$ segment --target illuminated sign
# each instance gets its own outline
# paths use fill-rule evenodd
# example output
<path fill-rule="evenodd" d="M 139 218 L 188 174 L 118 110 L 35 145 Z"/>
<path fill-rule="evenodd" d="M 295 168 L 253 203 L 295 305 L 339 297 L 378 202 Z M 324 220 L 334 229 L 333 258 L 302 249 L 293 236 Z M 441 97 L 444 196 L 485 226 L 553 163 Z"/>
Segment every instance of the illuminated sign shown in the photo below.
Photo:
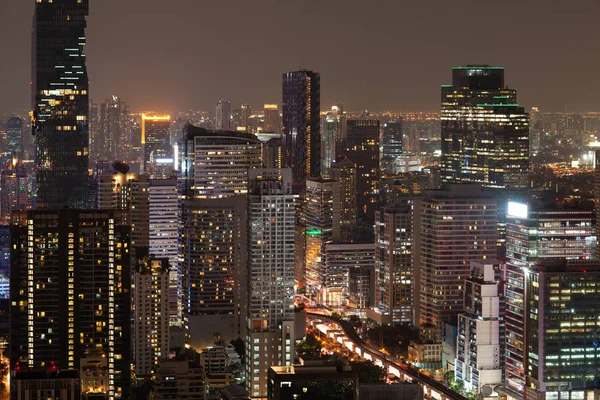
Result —
<path fill-rule="evenodd" d="M 512 201 L 508 203 L 507 217 L 511 217 L 524 218 L 528 218 L 528 204 L 513 202 Z"/>

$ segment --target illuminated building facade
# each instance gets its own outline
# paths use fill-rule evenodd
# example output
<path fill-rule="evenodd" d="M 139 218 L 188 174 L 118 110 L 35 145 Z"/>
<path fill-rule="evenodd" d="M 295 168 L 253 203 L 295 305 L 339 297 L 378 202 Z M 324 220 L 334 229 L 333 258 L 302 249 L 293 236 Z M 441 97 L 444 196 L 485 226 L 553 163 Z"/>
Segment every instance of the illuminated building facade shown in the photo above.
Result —
<path fill-rule="evenodd" d="M 52 211 L 39 210 L 13 213 L 10 230 L 11 234 L 11 324 L 10 355 L 11 369 L 26 368 L 45 368 L 54 365 L 59 369 L 79 369 L 89 349 L 101 352 L 106 361 L 108 376 L 105 395 L 108 399 L 127 398 L 130 393 L 130 322 L 131 285 L 130 264 L 130 230 L 129 213 L 120 211 L 68 210 Z"/>
<path fill-rule="evenodd" d="M 600 265 L 597 260 L 580 261 L 560 260 L 550 260 L 533 266 L 525 271 L 524 289 L 527 311 L 524 326 L 526 337 L 526 381 L 525 394 L 526 398 L 556 399 L 560 398 L 571 399 L 584 398 L 584 392 L 575 393 L 579 389 L 595 389 L 600 375 L 600 351 L 598 345 L 598 335 L 600 324 L 597 311 L 600 307 Z"/>
<path fill-rule="evenodd" d="M 506 386 L 521 395 L 527 386 L 526 377 L 528 369 L 527 351 L 528 341 L 525 325 L 529 307 L 526 299 L 525 286 L 526 271 L 541 260 L 558 258 L 575 260 L 580 259 L 592 259 L 595 255 L 596 239 L 592 221 L 593 207 L 585 203 L 569 205 L 552 201 L 548 203 L 533 200 L 528 203 L 512 201 L 508 203 L 506 221 L 506 303 Z"/>
<path fill-rule="evenodd" d="M 182 167 L 182 178 L 184 182 L 184 193 L 186 198 L 221 198 L 248 193 L 248 170 L 261 167 L 261 141 L 252 134 L 240 132 L 211 131 L 188 124 L 186 137 L 182 149 L 183 162 Z"/>
<path fill-rule="evenodd" d="M 173 149 L 170 143 L 170 128 L 171 118 L 167 115 L 150 115 L 142 114 L 142 137 L 141 142 L 144 149 L 143 167 L 143 171 L 151 176 L 151 178 L 167 178 L 171 173 L 165 173 L 164 168 L 160 168 L 165 164 L 169 166 L 172 173 L 174 166 L 174 158 Z"/>
<path fill-rule="evenodd" d="M 218 130 L 222 130 L 227 131 L 232 130 L 231 119 L 231 105 L 229 101 L 223 100 L 217 101 L 216 110 L 216 114 L 215 121 L 216 119 L 215 128 Z"/>
<path fill-rule="evenodd" d="M 183 279 L 183 307 L 192 346 L 198 348 L 212 346 L 216 337 L 221 337 L 227 341 L 240 337 L 245 337 L 245 321 L 247 261 L 248 178 L 250 170 L 261 167 L 261 142 L 253 135 L 241 132 L 209 131 L 189 124 L 186 129 L 182 151 L 182 172 L 180 178 L 181 215 L 180 262 Z"/>
<path fill-rule="evenodd" d="M 147 258 L 138 262 L 133 277 L 133 283 L 132 287 L 133 297 L 133 363 L 135 367 L 135 373 L 138 378 L 145 379 L 151 378 L 161 360 L 168 357 L 169 347 L 169 303 L 170 299 L 169 292 L 170 281 L 169 276 L 169 259 Z"/>
<path fill-rule="evenodd" d="M 250 127 L 250 119 L 252 112 L 252 108 L 250 104 L 242 104 L 241 107 L 241 126 L 245 131 L 249 131 Z"/>
<path fill-rule="evenodd" d="M 420 213 L 420 263 L 419 280 L 420 298 L 414 302 L 420 302 L 418 316 L 422 330 L 427 333 L 428 339 L 439 342 L 443 322 L 456 322 L 457 314 L 462 311 L 463 305 L 464 282 L 471 274 L 469 262 L 473 260 L 495 260 L 497 256 L 497 233 L 498 207 L 496 199 L 478 184 L 453 184 L 439 190 L 426 190 Z"/>
<path fill-rule="evenodd" d="M 325 303 L 327 300 L 327 295 L 325 281 L 326 276 L 325 251 L 325 246 L 333 241 L 333 233 L 334 195 L 338 182 L 331 180 L 315 179 L 306 181 L 306 188 L 304 202 L 305 234 L 305 274 L 306 284 L 310 292 L 317 293 L 321 301 Z"/>
<path fill-rule="evenodd" d="M 471 261 L 472 274 L 465 282 L 464 303 L 464 312 L 458 315 L 458 330 L 456 351 L 455 380 L 464 382 L 467 393 L 473 391 L 486 397 L 491 395 L 503 380 L 503 364 L 504 359 L 502 342 L 504 302 L 503 284 L 504 264 L 492 260 L 488 261 Z"/>
<path fill-rule="evenodd" d="M 84 52 L 86 20 L 89 9 L 88 0 L 76 1 L 70 0 L 36 1 L 35 7 L 33 43 L 32 51 L 33 57 L 32 97 L 33 105 L 33 132 L 36 142 L 36 173 L 37 208 L 61 209 L 66 206 L 72 208 L 83 208 L 87 203 L 88 179 L 88 148 L 89 144 L 88 123 L 88 79 Z"/>
<path fill-rule="evenodd" d="M 263 144 L 263 151 L 262 155 L 263 165 L 266 168 L 283 168 L 282 138 L 270 138 L 267 142 Z"/>
<path fill-rule="evenodd" d="M 333 227 L 333 239 L 335 243 L 350 243 L 353 239 L 353 232 L 356 227 L 357 221 L 357 201 L 356 164 L 351 161 L 347 158 L 342 158 L 333 164 L 331 168 L 331 179 L 337 181 L 334 203 L 334 219 L 336 222 Z"/>
<path fill-rule="evenodd" d="M 6 126 L 7 152 L 9 155 L 13 155 L 17 157 L 22 159 L 24 154 L 23 131 L 23 121 L 18 117 L 12 117 L 7 121 Z"/>
<path fill-rule="evenodd" d="M 292 176 L 295 184 L 304 186 L 307 179 L 321 176 L 321 148 L 320 113 L 320 75 L 312 71 L 301 70 L 283 74 L 283 151 L 284 167 L 292 169 Z"/>
<path fill-rule="evenodd" d="M 376 212 L 375 235 L 375 294 L 373 304 L 374 308 L 367 314 L 370 318 L 380 323 L 414 323 L 415 277 L 416 248 L 418 237 L 418 217 L 415 222 L 415 211 L 418 216 L 418 204 L 416 198 L 398 198 L 393 206 L 382 208 Z"/>
<path fill-rule="evenodd" d="M 346 117 L 341 106 L 333 106 L 331 111 L 321 116 L 321 175 L 325 178 L 330 178 L 330 174 L 332 165 L 336 160 L 338 143 L 345 137 L 346 129 Z"/>
<path fill-rule="evenodd" d="M 129 107 L 122 99 L 117 96 L 113 95 L 100 104 L 100 108 L 94 105 L 90 105 L 90 144 L 94 152 L 90 154 L 97 159 L 99 157 L 105 157 L 110 160 L 118 159 L 121 160 L 131 160 L 133 155 L 133 149 L 134 143 L 132 122 L 129 113 Z"/>
<path fill-rule="evenodd" d="M 441 122 L 442 126 L 442 152 L 441 165 L 443 181 L 456 183 L 467 182 L 476 182 L 488 187 L 519 189 L 526 187 L 529 164 L 529 115 L 517 103 L 517 90 L 504 87 L 504 68 L 484 65 L 456 67 L 453 70 L 453 84 L 442 86 Z"/>
<path fill-rule="evenodd" d="M 291 365 L 295 357 L 294 342 L 294 239 L 296 215 L 295 204 L 297 197 L 292 194 L 291 169 L 258 169 L 250 172 L 249 230 L 248 301 L 246 352 L 246 387 L 252 398 L 266 398 L 267 374 L 270 366 Z"/>
<path fill-rule="evenodd" d="M 264 123 L 263 127 L 265 132 L 272 132 L 276 134 L 281 134 L 281 117 L 278 104 L 264 104 Z"/>
<path fill-rule="evenodd" d="M 356 182 L 357 186 L 357 205 L 358 209 L 357 216 L 367 222 L 374 222 L 378 200 L 379 190 L 379 181 L 381 176 L 380 169 L 380 159 L 379 155 L 380 147 L 380 143 L 379 120 L 371 119 L 347 120 L 347 133 L 346 137 L 342 142 L 341 147 L 338 151 L 338 155 L 347 157 L 356 164 L 357 174 Z"/>
<path fill-rule="evenodd" d="M 387 170 L 384 172 L 391 173 L 396 172 L 393 167 L 394 165 L 394 161 L 403 154 L 403 139 L 402 120 L 400 119 L 399 121 L 386 123 L 383 127 L 382 140 L 382 162 L 385 161 L 388 166 Z"/>

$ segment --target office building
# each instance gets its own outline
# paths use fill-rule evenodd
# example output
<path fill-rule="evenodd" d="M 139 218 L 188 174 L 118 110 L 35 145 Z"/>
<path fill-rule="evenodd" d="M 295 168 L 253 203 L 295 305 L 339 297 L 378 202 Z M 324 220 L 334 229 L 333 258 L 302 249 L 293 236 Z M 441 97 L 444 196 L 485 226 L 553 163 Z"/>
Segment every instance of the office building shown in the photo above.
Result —
<path fill-rule="evenodd" d="M 464 282 L 471 274 L 469 262 L 473 260 L 495 260 L 497 255 L 497 235 L 498 205 L 492 194 L 482 189 L 481 185 L 473 184 L 453 184 L 439 190 L 426 190 L 420 213 L 420 268 L 417 287 L 420 291 L 418 302 L 417 318 L 428 339 L 439 342 L 443 322 L 456 323 L 457 314 L 462 311 Z"/>
<path fill-rule="evenodd" d="M 212 198 L 223 198 L 248 193 L 248 170 L 261 167 L 261 141 L 254 135 L 241 132 L 211 131 L 188 124 L 185 140 L 181 152 L 183 158 L 182 163 L 182 169 L 183 189 L 185 198 L 195 199 Z"/>
<path fill-rule="evenodd" d="M 217 102 L 216 108 L 215 121 L 216 121 L 215 126 L 216 130 L 222 130 L 227 131 L 232 130 L 231 119 L 231 105 L 229 101 L 221 100 Z"/>
<path fill-rule="evenodd" d="M 90 117 L 90 129 L 93 136 L 90 140 L 94 147 L 94 153 L 90 153 L 94 157 L 104 157 L 110 160 L 132 160 L 133 156 L 133 148 L 137 143 L 141 143 L 141 139 L 136 141 L 133 136 L 133 126 L 128 105 L 118 96 L 113 95 L 100 104 L 100 108 L 90 106 L 90 112 L 95 112 Z M 91 120 L 92 116 L 95 120 Z"/>
<path fill-rule="evenodd" d="M 476 182 L 488 187 L 519 189 L 527 186 L 527 175 L 529 167 L 529 116 L 517 103 L 517 90 L 506 88 L 504 80 L 504 68 L 484 65 L 453 67 L 453 84 L 442 86 L 441 122 L 442 126 L 442 156 L 441 160 L 442 180 L 446 182 Z"/>
<path fill-rule="evenodd" d="M 54 365 L 61 370 L 78 369 L 90 348 L 102 352 L 109 376 L 105 396 L 109 399 L 129 396 L 131 355 L 130 339 L 130 289 L 131 285 L 130 264 L 130 230 L 129 213 L 120 211 L 68 210 L 52 211 L 38 210 L 13 213 L 10 230 L 11 236 L 11 285 L 10 289 L 11 307 L 10 359 L 12 371 L 22 367 L 45 368 Z"/>
<path fill-rule="evenodd" d="M 180 264 L 183 277 L 183 307 L 192 346 L 198 348 L 210 347 L 218 337 L 228 341 L 240 337 L 245 337 L 245 329 L 247 276 L 248 210 L 247 200 L 249 170 L 260 168 L 261 142 L 253 135 L 241 132 L 210 131 L 188 124 L 182 149 L 181 206 Z"/>
<path fill-rule="evenodd" d="M 191 361 L 164 360 L 158 365 L 153 393 L 154 399 L 159 400 L 181 399 L 196 400 L 205 400 L 204 374 L 203 369 L 199 364 Z"/>
<path fill-rule="evenodd" d="M 54 365 L 47 368 L 26 369 L 17 372 L 10 378 L 11 390 L 12 394 L 10 398 L 14 400 L 50 399 L 57 400 L 78 400 L 82 399 L 82 395 L 80 378 L 77 370 L 58 370 Z"/>
<path fill-rule="evenodd" d="M 415 267 L 418 261 L 417 257 L 419 234 L 419 201 L 415 198 L 397 198 L 393 206 L 385 207 L 376 212 L 375 235 L 375 294 L 372 309 L 368 311 L 367 315 L 376 322 L 384 324 L 397 323 L 414 323 L 414 303 L 420 300 L 415 295 Z"/>
<path fill-rule="evenodd" d="M 337 145 L 345 138 L 346 130 L 346 115 L 344 114 L 342 106 L 333 106 L 331 110 L 321 116 L 321 176 L 329 179 L 331 170 L 332 164 L 337 159 Z"/>
<path fill-rule="evenodd" d="M 388 168 L 383 172 L 390 173 L 398 172 L 393 168 L 395 160 L 403 154 L 403 140 L 402 119 L 384 124 L 382 135 L 382 152 L 381 156 L 382 164 L 388 165 Z"/>
<path fill-rule="evenodd" d="M 334 219 L 336 222 L 333 227 L 333 241 L 336 243 L 349 243 L 353 241 L 354 237 L 354 231 L 357 225 L 357 203 L 356 164 L 351 161 L 347 158 L 341 158 L 331 166 L 331 179 L 338 182 L 337 188 L 338 190 L 334 193 L 335 197 L 334 202 Z"/>
<path fill-rule="evenodd" d="M 305 229 L 305 274 L 306 284 L 309 292 L 317 295 L 321 301 L 326 301 L 327 297 L 325 282 L 326 273 L 325 254 L 325 245 L 333 242 L 334 208 L 334 194 L 338 185 L 337 181 L 318 179 L 306 180 L 306 188 L 303 206 L 304 207 Z"/>
<path fill-rule="evenodd" d="M 357 400 L 359 392 L 358 375 L 348 367 L 339 369 L 321 362 L 316 362 L 303 365 L 299 364 L 288 367 L 283 366 L 270 368 L 268 376 L 268 400 L 292 400 L 300 397 L 326 399 Z"/>
<path fill-rule="evenodd" d="M 531 198 L 528 203 L 513 201 L 508 203 L 506 219 L 506 335 L 506 385 L 508 389 L 522 395 L 527 384 L 526 375 L 528 370 L 527 349 L 527 334 L 525 326 L 529 308 L 524 290 L 524 284 L 528 269 L 542 260 L 560 258 L 570 260 L 584 260 L 594 258 L 596 241 L 592 220 L 593 209 L 591 204 L 581 203 L 570 205 L 552 199 L 548 202 Z"/>
<path fill-rule="evenodd" d="M 291 169 L 257 169 L 250 172 L 249 226 L 248 299 L 246 350 L 246 388 L 253 398 L 266 398 L 267 374 L 270 366 L 291 365 L 295 358 L 294 315 L 294 241 L 296 214 L 295 205 L 297 198 L 292 192 Z"/>
<path fill-rule="evenodd" d="M 380 142 L 379 121 L 373 119 L 347 120 L 347 134 L 338 151 L 338 155 L 346 157 L 356 164 L 357 176 L 356 180 L 357 190 L 357 204 L 358 210 L 357 214 L 359 218 L 367 222 L 374 222 L 377 205 L 378 202 L 380 173 L 380 159 L 379 154 Z"/>
<path fill-rule="evenodd" d="M 279 135 L 281 134 L 281 117 L 278 104 L 264 104 L 264 121 L 263 130 L 266 132 L 272 132 Z"/>
<path fill-rule="evenodd" d="M 7 153 L 16 157 L 22 159 L 24 155 L 23 133 L 23 121 L 18 117 L 12 117 L 7 121 L 6 126 L 6 140 L 7 144 L 6 149 Z"/>
<path fill-rule="evenodd" d="M 170 282 L 169 275 L 169 259 L 146 258 L 139 261 L 136 266 L 136 270 L 133 275 L 133 283 L 132 287 L 133 297 L 133 363 L 135 367 L 135 373 L 138 379 L 150 379 L 155 372 L 157 366 L 161 360 L 168 357 L 169 347 L 169 286 Z"/>
<path fill-rule="evenodd" d="M 374 243 L 354 244 L 325 244 L 325 253 L 324 260 L 325 266 L 324 289 L 326 293 L 326 305 L 337 306 L 350 306 L 357 309 L 367 309 L 374 297 L 373 293 L 375 265 L 375 247 Z"/>
<path fill-rule="evenodd" d="M 321 149 L 320 114 L 320 75 L 312 71 L 301 70 L 283 74 L 283 151 L 284 167 L 292 169 L 292 177 L 295 184 L 304 186 L 307 179 L 321 176 Z"/>
<path fill-rule="evenodd" d="M 87 203 L 88 179 L 88 80 L 84 50 L 86 42 L 85 28 L 89 7 L 88 1 L 56 0 L 52 2 L 36 2 L 35 7 L 32 50 L 33 58 L 32 96 L 33 108 L 33 132 L 36 143 L 36 171 L 37 208 L 59 209 L 64 207 L 83 208 Z"/>
<path fill-rule="evenodd" d="M 526 354 L 524 359 L 525 379 L 524 397 L 536 399 L 558 398 L 573 399 L 584 397 L 583 390 L 591 391 L 596 388 L 599 376 L 600 356 L 598 350 L 597 335 L 599 323 L 597 311 L 600 307 L 600 265 L 597 260 L 580 261 L 564 260 L 546 260 L 526 270 L 524 282 L 524 304 L 529 308 L 524 321 Z"/>
<path fill-rule="evenodd" d="M 141 141 L 144 152 L 142 171 L 154 178 L 167 178 L 170 174 L 161 167 L 165 164 L 171 167 L 171 173 L 174 168 L 174 158 L 172 146 L 170 144 L 170 129 L 171 117 L 167 115 L 150 115 L 142 114 L 142 128 Z"/>
<path fill-rule="evenodd" d="M 472 274 L 465 282 L 463 313 L 458 315 L 458 324 L 455 371 L 455 380 L 464 382 L 464 386 L 467 393 L 473 391 L 486 397 L 490 396 L 503 381 L 503 365 L 504 299 L 503 286 L 504 264 L 493 260 L 487 261 L 471 261 Z"/>

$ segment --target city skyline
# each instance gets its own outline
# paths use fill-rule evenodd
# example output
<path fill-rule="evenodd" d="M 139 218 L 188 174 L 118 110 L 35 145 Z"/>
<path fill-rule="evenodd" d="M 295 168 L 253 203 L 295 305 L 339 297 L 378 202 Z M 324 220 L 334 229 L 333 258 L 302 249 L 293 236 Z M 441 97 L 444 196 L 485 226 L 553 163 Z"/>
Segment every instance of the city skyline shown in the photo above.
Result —
<path fill-rule="evenodd" d="M 600 101 L 592 94 L 600 90 L 600 83 L 592 80 L 599 55 L 588 52 L 599 32 L 594 22 L 600 11 L 600 4 L 592 0 L 582 0 L 573 5 L 532 0 L 523 5 L 515 0 L 498 4 L 476 4 L 463 0 L 450 4 L 439 1 L 401 5 L 385 0 L 367 9 L 357 0 L 319 4 L 311 0 L 302 6 L 265 1 L 258 5 L 235 1 L 227 6 L 183 0 L 166 11 L 159 1 L 146 2 L 105 0 L 91 4 L 86 52 L 89 56 L 90 95 L 96 102 L 115 94 L 127 100 L 134 110 L 212 109 L 217 100 L 227 98 L 236 107 L 243 103 L 280 102 L 280 73 L 302 67 L 319 71 L 323 78 L 323 106 L 343 102 L 348 110 L 436 110 L 440 85 L 449 81 L 448 67 L 476 63 L 504 65 L 511 77 L 511 86 L 519 89 L 522 106 L 538 106 L 543 111 L 567 109 L 581 111 L 600 109 Z M 0 38 L 0 46 L 12 60 L 0 66 L 0 84 L 10 95 L 0 100 L 0 114 L 29 107 L 30 39 L 32 2 L 8 0 L 0 8 L 0 24 L 12 34 Z M 212 35 L 221 21 L 229 21 L 230 29 L 220 31 L 218 42 Z M 369 56 L 357 61 L 355 53 L 366 46 L 370 49 Z M 305 36 L 299 35 L 304 24 L 313 27 Z M 198 25 L 193 34 L 186 27 Z M 204 18 L 206 14 L 227 18 Z M 336 46 L 327 45 L 337 36 Z M 511 31 L 503 28 L 510 21 Z M 456 21 L 471 21 L 463 26 Z M 353 29 L 359 23 L 364 29 Z M 204 62 L 208 53 L 211 62 Z M 155 29 L 159 22 L 164 28 Z"/>

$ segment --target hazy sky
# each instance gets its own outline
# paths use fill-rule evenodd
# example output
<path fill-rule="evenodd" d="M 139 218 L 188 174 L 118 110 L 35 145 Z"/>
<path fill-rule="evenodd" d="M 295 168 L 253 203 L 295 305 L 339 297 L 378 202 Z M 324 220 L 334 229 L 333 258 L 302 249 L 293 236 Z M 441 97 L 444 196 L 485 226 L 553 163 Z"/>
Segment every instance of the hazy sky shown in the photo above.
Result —
<path fill-rule="evenodd" d="M 537 105 L 543 110 L 600 110 L 600 0 L 214 0 L 90 0 L 87 54 L 91 97 L 98 102 L 112 94 L 119 95 L 136 110 L 209 109 L 222 97 L 231 101 L 234 109 L 243 101 L 258 106 L 266 102 L 281 102 L 281 73 L 301 67 L 320 72 L 323 109 L 340 100 L 351 110 L 439 110 L 440 85 L 451 81 L 451 66 L 478 63 L 502 65 L 507 69 L 506 85 L 519 89 L 519 102 L 526 107 Z M 29 107 L 31 20 L 35 0 L 0 0 L 0 112 Z"/>

